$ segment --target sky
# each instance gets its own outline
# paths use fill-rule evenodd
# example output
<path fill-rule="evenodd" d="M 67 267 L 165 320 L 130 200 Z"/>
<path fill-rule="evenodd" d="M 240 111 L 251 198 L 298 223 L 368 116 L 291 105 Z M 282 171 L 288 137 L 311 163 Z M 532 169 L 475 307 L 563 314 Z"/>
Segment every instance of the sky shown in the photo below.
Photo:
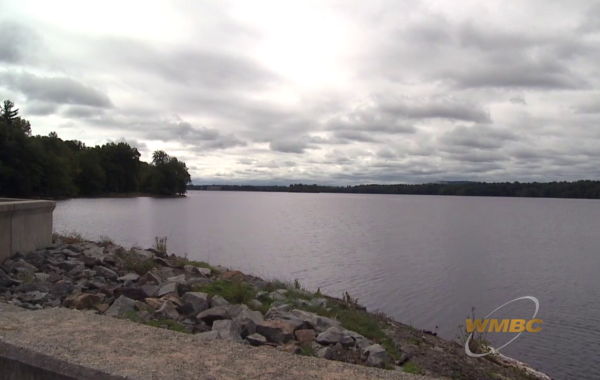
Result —
<path fill-rule="evenodd" d="M 600 180 L 600 2 L 589 0 L 506 0 L 498 1 L 362 0 L 142 1 L 0 0 L 0 98 L 13 100 L 36 134 L 45 135 L 55 130 L 62 139 L 78 139 L 91 146 L 112 141 L 125 141 L 139 149 L 142 160 L 149 161 L 153 150 L 162 149 L 186 162 L 194 183 L 285 184 L 297 182 L 342 185 L 366 183 L 421 183 L 445 180 L 508 181 Z"/>

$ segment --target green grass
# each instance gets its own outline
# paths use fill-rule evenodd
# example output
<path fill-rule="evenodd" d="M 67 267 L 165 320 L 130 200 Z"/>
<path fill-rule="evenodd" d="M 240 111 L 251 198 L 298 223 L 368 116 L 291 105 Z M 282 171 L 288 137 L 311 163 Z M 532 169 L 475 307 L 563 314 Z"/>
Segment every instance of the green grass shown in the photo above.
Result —
<path fill-rule="evenodd" d="M 134 252 L 132 247 L 132 250 L 128 251 L 117 251 L 116 255 L 123 261 L 124 268 L 128 270 L 136 273 L 140 275 L 143 275 L 149 271 L 157 267 L 157 264 L 153 260 L 141 257 L 140 255 Z"/>
<path fill-rule="evenodd" d="M 296 289 L 291 289 L 290 291 L 289 289 L 286 295 L 288 298 L 293 300 L 298 299 L 310 300 L 314 298 L 314 296 L 306 294 L 304 294 L 300 292 L 295 290 Z"/>
<path fill-rule="evenodd" d="M 166 326 L 171 330 L 183 333 L 188 333 L 188 331 L 186 330 L 184 325 L 175 321 L 166 319 L 161 319 L 163 320 L 154 321 L 150 321 L 146 324 L 153 327 L 159 328 L 162 326 Z"/>
<path fill-rule="evenodd" d="M 422 369 L 416 364 L 411 362 L 406 362 L 402 367 L 404 371 L 404 372 L 414 374 L 420 374 L 422 373 Z"/>
<path fill-rule="evenodd" d="M 306 356 L 314 356 L 314 350 L 312 346 L 313 345 L 307 344 L 301 347 L 301 355 Z"/>
<path fill-rule="evenodd" d="M 136 311 L 128 311 L 124 313 L 124 316 L 131 321 L 138 323 L 141 323 L 141 321 L 139 317 L 138 316 Z"/>
<path fill-rule="evenodd" d="M 208 284 L 195 285 L 193 290 L 206 293 L 210 295 L 218 295 L 232 303 L 236 304 L 245 303 L 253 299 L 254 299 L 256 293 L 252 286 L 242 281 L 236 281 L 218 280 Z"/>

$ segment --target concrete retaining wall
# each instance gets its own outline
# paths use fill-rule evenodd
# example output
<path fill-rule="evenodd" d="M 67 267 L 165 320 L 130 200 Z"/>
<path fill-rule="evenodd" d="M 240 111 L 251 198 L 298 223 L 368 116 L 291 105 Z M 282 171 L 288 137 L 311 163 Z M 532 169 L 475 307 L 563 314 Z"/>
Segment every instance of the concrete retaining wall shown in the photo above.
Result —
<path fill-rule="evenodd" d="M 52 201 L 24 200 L 0 198 L 0 263 L 18 252 L 25 254 L 35 249 L 44 247 L 51 244 L 52 239 L 53 223 L 52 214 L 56 204 Z"/>

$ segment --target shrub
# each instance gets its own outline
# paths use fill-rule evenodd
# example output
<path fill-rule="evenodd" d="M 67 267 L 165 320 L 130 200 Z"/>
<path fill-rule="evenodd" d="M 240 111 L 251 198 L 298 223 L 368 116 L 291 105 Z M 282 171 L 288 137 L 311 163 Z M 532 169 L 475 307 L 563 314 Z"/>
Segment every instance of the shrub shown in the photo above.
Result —
<path fill-rule="evenodd" d="M 153 248 L 160 252 L 166 253 L 167 251 L 167 237 L 160 237 L 156 236 L 155 239 L 155 243 Z"/>
<path fill-rule="evenodd" d="M 61 233 L 55 232 L 52 235 L 52 242 L 54 243 L 75 244 L 85 242 L 85 240 L 82 234 L 78 232 L 74 231 L 66 231 Z"/>

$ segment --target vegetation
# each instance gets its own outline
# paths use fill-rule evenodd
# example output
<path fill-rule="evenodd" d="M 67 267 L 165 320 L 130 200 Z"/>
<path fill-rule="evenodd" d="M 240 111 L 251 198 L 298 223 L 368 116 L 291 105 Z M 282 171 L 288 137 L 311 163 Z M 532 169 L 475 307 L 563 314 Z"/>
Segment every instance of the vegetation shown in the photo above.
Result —
<path fill-rule="evenodd" d="M 490 351 L 490 342 L 486 338 L 487 333 L 485 331 L 481 332 L 474 330 L 472 334 L 473 334 L 469 343 L 469 349 L 474 353 L 486 353 Z M 458 332 L 456 337 L 459 343 L 464 347 L 471 333 L 467 331 L 466 326 L 462 325 L 458 325 Z M 476 320 L 475 309 L 476 308 L 472 307 L 470 316 L 467 316 L 467 319 Z"/>
<path fill-rule="evenodd" d="M 443 195 L 468 196 L 524 197 L 565 198 L 577 198 L 600 199 L 600 181 L 581 180 L 572 182 L 534 182 L 530 183 L 512 182 L 498 182 L 494 183 L 480 182 L 468 182 L 464 181 L 441 183 L 417 184 L 413 185 L 409 184 L 368 184 L 353 186 L 328 186 L 297 184 L 293 184 L 289 186 L 252 186 L 220 185 L 220 191 L 264 191 L 269 192 L 348 193 L 387 194 Z M 207 186 L 188 186 L 188 190 L 206 190 Z"/>
<path fill-rule="evenodd" d="M 73 231 L 68 231 L 60 233 L 54 231 L 51 238 L 53 243 L 61 242 L 67 244 L 75 244 L 85 242 L 85 238 L 79 232 Z"/>
<path fill-rule="evenodd" d="M 144 193 L 163 196 L 180 195 L 185 194 L 187 186 L 191 181 L 186 165 L 175 157 L 171 157 L 163 151 L 154 152 L 151 164 L 140 161 L 140 154 L 137 149 L 124 142 L 106 144 L 87 148 L 83 142 L 75 140 L 63 141 L 53 131 L 47 136 L 32 136 L 31 124 L 19 115 L 19 111 L 11 101 L 6 100 L 0 108 L 0 196 L 13 197 L 25 197 L 58 198 L 82 196 L 93 196 Z"/>
<path fill-rule="evenodd" d="M 167 319 L 163 319 L 159 320 L 152 320 L 146 323 L 147 325 L 158 328 L 164 326 L 171 330 L 183 333 L 188 333 L 184 325 L 175 321 Z"/>
<path fill-rule="evenodd" d="M 155 243 L 153 248 L 160 252 L 166 253 L 167 251 L 167 237 L 160 237 L 156 236 L 155 239 Z"/>
<path fill-rule="evenodd" d="M 147 272 L 157 267 L 157 264 L 152 260 L 136 252 L 137 248 L 133 248 L 129 251 L 123 250 L 117 251 L 116 254 L 123 262 L 123 267 L 129 271 L 135 272 L 140 275 L 143 275 Z"/>
<path fill-rule="evenodd" d="M 254 288 L 250 285 L 242 281 L 218 280 L 209 284 L 195 285 L 194 290 L 206 293 L 213 296 L 218 295 L 230 302 L 236 304 L 245 303 L 253 299 L 256 294 Z"/>
<path fill-rule="evenodd" d="M 99 243 L 102 245 L 113 245 L 114 243 L 114 241 L 109 237 L 105 235 L 100 235 L 99 239 Z"/>
<path fill-rule="evenodd" d="M 407 373 L 416 374 L 420 374 L 422 373 L 422 369 L 416 364 L 411 362 L 406 362 L 402 367 L 404 372 Z"/>

